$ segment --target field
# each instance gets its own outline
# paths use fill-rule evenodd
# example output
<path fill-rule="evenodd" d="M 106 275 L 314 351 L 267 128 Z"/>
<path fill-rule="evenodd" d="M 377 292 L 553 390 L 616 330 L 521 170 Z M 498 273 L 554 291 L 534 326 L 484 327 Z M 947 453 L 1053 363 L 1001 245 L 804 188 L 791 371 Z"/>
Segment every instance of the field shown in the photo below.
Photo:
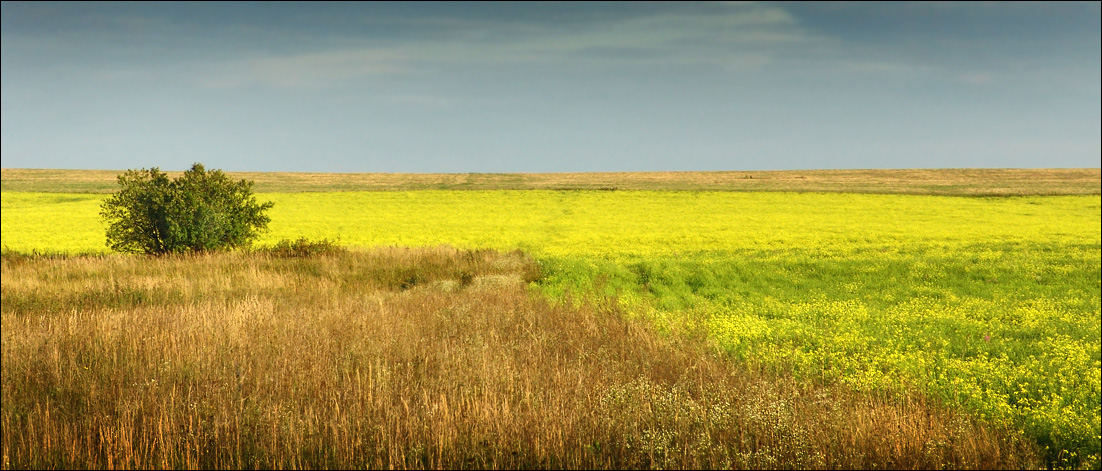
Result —
<path fill-rule="evenodd" d="M 109 456 L 133 466 L 246 466 L 617 467 L 1099 467 L 1101 254 L 1099 170 L 1074 171 L 806 172 L 737 172 L 666 175 L 672 191 L 662 191 L 658 175 L 512 175 L 392 177 L 362 192 L 368 173 L 291 189 L 304 175 L 271 176 L 272 226 L 261 247 L 286 238 L 331 239 L 355 251 L 305 259 L 284 259 L 262 252 L 164 260 L 114 256 L 23 256 L 16 253 L 103 253 L 103 228 L 97 216 L 101 177 L 71 172 L 33 184 L 17 171 L 4 170 L 3 233 L 5 255 L 3 297 L 4 467 L 105 466 Z M 92 435 L 109 431 L 136 441 L 155 425 L 171 436 L 129 453 Z M 448 177 L 473 185 L 514 185 L 530 191 L 427 189 Z M 199 442 L 235 433 L 236 449 L 193 449 Z M 406 367 L 402 384 L 363 374 Z M 203 398 L 181 399 L 184 389 L 215 385 Z M 372 324 L 399 333 L 377 339 L 348 332 L 374 332 Z M 303 361 L 295 360 L 291 338 L 306 339 Z M 73 399 L 102 389 L 97 404 Z M 735 180 L 770 180 L 769 184 L 739 187 Z M 822 186 L 853 192 L 821 192 Z"/>
<path fill-rule="evenodd" d="M 254 182 L 258 192 L 441 190 L 506 190 L 526 189 L 565 190 L 678 190 L 824 192 L 991 196 L 1028 195 L 1099 195 L 1102 172 L 1097 168 L 1079 169 L 940 169 L 862 170 L 759 171 L 555 173 L 511 173 L 425 174 L 374 173 L 330 174 L 326 173 L 248 172 L 226 172 L 234 178 L 244 178 Z M 0 169 L 0 190 L 63 193 L 109 193 L 115 191 L 117 175 L 122 171 L 99 170 Z M 167 172 L 173 178 L 183 172 Z"/>

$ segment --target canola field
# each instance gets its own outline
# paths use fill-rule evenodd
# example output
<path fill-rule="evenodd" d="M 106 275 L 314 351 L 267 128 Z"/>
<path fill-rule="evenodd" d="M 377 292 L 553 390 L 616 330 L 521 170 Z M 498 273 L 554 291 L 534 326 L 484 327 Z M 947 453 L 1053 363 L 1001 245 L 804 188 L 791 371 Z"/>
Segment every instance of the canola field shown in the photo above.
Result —
<path fill-rule="evenodd" d="M 260 193 L 257 199 L 275 201 L 269 233 L 259 243 L 263 245 L 290 238 L 331 239 L 349 247 L 451 245 L 463 248 L 522 249 L 540 260 L 544 275 L 535 288 L 565 302 L 587 298 L 612 302 L 668 331 L 702 330 L 732 357 L 768 368 L 788 370 L 807 380 L 838 381 L 872 393 L 914 388 L 970 411 L 994 423 L 1012 425 L 1046 449 L 1050 463 L 1098 468 L 1100 461 L 1102 376 L 1100 196 L 961 197 L 869 194 L 530 190 L 526 191 L 439 191 Z M 20 252 L 104 253 L 105 249 L 98 207 L 106 194 L 2 193 L 2 246 Z"/>

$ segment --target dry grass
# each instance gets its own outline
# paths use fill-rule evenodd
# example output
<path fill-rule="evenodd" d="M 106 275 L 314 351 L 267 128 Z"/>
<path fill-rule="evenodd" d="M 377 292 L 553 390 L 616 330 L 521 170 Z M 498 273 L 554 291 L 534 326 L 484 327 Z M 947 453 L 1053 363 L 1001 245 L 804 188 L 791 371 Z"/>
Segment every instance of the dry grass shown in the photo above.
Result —
<path fill-rule="evenodd" d="M 676 172 L 542 173 L 506 174 L 484 173 L 448 174 L 349 173 L 229 172 L 232 177 L 255 181 L 257 192 L 366 191 L 438 189 L 515 189 L 676 190 L 838 192 L 949 195 L 1089 195 L 1102 193 L 1102 168 L 1078 169 L 941 169 Z M 57 170 L 1 169 L 0 187 L 5 191 L 108 193 L 116 190 L 118 170 Z M 173 177 L 180 172 L 169 172 Z"/>
<path fill-rule="evenodd" d="M 539 278 L 538 267 L 521 253 L 468 252 L 442 249 L 388 249 L 299 257 L 254 253 L 167 258 L 122 257 L 31 258 L 6 254 L 2 265 L 2 468 L 359 468 L 728 468 L 1012 468 L 1037 466 L 1036 452 L 1011 432 L 992 430 L 965 415 L 936 407 L 919 396 L 889 398 L 856 394 L 838 387 L 794 382 L 791 378 L 744 367 L 720 357 L 693 331 L 662 337 L 597 300 L 578 307 L 552 305 L 530 291 L 525 282 Z"/>

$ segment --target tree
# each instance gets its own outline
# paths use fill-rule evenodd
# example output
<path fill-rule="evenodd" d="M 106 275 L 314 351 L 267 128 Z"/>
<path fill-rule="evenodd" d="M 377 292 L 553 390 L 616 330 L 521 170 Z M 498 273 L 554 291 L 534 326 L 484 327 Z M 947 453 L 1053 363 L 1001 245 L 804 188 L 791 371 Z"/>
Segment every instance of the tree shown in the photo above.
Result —
<path fill-rule="evenodd" d="M 119 190 L 102 204 L 101 215 L 107 223 L 107 245 L 114 251 L 153 254 L 214 251 L 247 246 L 265 230 L 270 218 L 263 213 L 274 205 L 270 201 L 259 205 L 252 193 L 253 183 L 244 179 L 234 182 L 220 170 L 207 171 L 202 164 L 196 163 L 179 178 L 172 180 L 157 168 L 126 171 L 118 177 Z"/>

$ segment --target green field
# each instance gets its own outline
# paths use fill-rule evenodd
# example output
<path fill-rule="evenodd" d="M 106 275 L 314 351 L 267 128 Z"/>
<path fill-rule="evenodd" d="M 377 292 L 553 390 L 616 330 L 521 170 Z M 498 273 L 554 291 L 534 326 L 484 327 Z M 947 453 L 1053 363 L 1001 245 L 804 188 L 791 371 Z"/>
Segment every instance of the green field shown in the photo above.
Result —
<path fill-rule="evenodd" d="M 350 248 L 448 246 L 463 248 L 521 249 L 535 258 L 544 276 L 532 286 L 559 303 L 607 303 L 672 335 L 701 331 L 737 361 L 808 380 L 837 383 L 868 393 L 901 394 L 916 391 L 971 412 L 989 423 L 1013 427 L 1041 445 L 1049 464 L 1097 469 L 1100 462 L 1100 411 L 1102 356 L 1100 197 L 1096 195 L 983 197 L 884 194 L 690 191 L 422 190 L 260 193 L 257 200 L 275 202 L 270 231 L 258 244 L 267 246 L 285 238 L 333 239 Z M 104 228 L 97 213 L 103 194 L 2 192 L 2 245 L 7 252 L 104 253 Z"/>

